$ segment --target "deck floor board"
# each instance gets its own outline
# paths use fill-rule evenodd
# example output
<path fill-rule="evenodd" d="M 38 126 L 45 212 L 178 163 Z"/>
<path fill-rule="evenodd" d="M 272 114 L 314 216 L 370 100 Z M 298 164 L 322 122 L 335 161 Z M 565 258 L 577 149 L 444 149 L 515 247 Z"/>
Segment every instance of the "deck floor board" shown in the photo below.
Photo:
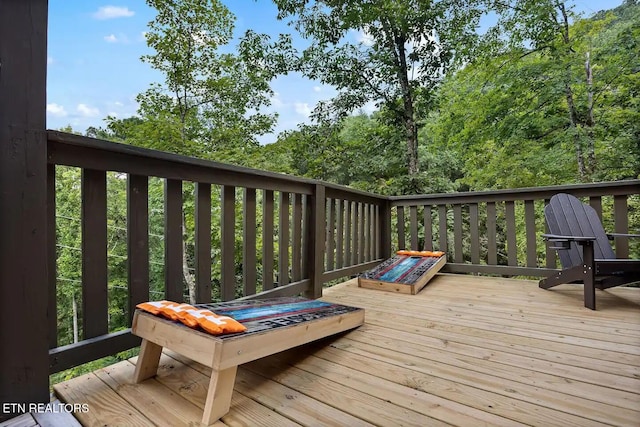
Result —
<path fill-rule="evenodd" d="M 352 426 L 526 425 L 543 426 L 638 426 L 640 418 L 640 288 L 616 288 L 597 292 L 598 311 L 590 311 L 582 306 L 582 286 L 563 285 L 548 291 L 539 289 L 534 281 L 442 274 L 435 277 L 419 294 L 413 296 L 360 288 L 354 279 L 324 290 L 323 300 L 365 308 L 365 324 L 355 330 L 239 366 L 231 409 L 217 426 L 255 425 Z M 83 425 L 112 425 L 131 414 L 130 425 L 162 425 L 173 419 L 177 424 L 198 425 L 211 369 L 166 350 L 157 376 L 139 385 L 131 384 L 135 358 L 55 386 L 60 400 L 71 403 L 90 403 L 91 414 L 78 418 Z"/>

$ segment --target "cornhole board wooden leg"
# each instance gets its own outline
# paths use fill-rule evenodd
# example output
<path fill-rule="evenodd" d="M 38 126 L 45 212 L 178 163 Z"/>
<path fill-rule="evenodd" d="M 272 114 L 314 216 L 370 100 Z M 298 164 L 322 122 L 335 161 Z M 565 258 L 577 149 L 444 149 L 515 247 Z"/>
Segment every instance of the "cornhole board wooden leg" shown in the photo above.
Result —
<path fill-rule="evenodd" d="M 134 382 L 137 384 L 143 382 L 143 381 L 156 375 L 163 347 L 152 342 L 146 339 L 142 339 L 141 348 L 134 372 Z"/>
<path fill-rule="evenodd" d="M 231 403 L 237 369 L 237 365 L 221 370 L 212 370 L 210 381 L 203 414 L 202 423 L 206 426 L 214 423 L 229 411 Z M 135 369 L 134 376 L 134 382 L 139 383 L 156 375 L 163 347 L 144 338 L 141 344 L 141 349 Z M 216 351 L 216 355 L 221 354 Z"/>
<path fill-rule="evenodd" d="M 212 371 L 202 420 L 203 424 L 208 425 L 212 424 L 223 416 L 229 411 L 231 403 L 237 369 L 237 365 L 220 371 Z"/>

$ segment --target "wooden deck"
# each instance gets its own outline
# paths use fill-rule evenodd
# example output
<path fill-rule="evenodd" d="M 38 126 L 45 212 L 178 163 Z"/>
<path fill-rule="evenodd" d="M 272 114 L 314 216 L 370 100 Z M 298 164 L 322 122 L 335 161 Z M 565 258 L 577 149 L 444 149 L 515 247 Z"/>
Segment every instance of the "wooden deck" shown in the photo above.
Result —
<path fill-rule="evenodd" d="M 596 426 L 640 426 L 640 289 L 615 288 L 597 293 L 598 312 L 582 307 L 582 286 L 563 285 L 548 291 L 537 288 L 537 282 L 456 275 L 438 275 L 416 296 L 358 288 L 354 280 L 326 289 L 324 300 L 366 308 L 365 325 L 341 336 L 293 349 L 239 367 L 230 413 L 223 417 L 217 426 L 357 426 L 374 425 L 397 426 L 483 425 Z M 89 412 L 75 414 L 84 426 L 198 425 L 206 394 L 208 369 L 172 353 L 163 354 L 159 375 L 139 385 L 131 384 L 135 358 L 55 386 L 59 400 L 69 403 L 89 403 Z"/>

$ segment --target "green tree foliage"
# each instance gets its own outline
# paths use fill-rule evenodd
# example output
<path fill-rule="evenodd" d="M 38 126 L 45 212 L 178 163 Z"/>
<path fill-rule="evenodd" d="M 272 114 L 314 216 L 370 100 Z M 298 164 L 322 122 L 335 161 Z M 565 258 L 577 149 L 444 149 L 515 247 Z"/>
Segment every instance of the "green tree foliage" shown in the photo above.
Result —
<path fill-rule="evenodd" d="M 589 20 L 580 20 L 567 28 L 562 20 L 525 27 L 509 27 L 512 36 L 500 55 L 470 64 L 450 77 L 439 92 L 439 110 L 431 116 L 427 127 L 434 139 L 434 147 L 459 151 L 465 160 L 465 177 L 462 182 L 474 189 L 495 188 L 510 188 L 607 179 L 635 178 L 640 172 L 638 150 L 638 93 L 639 45 L 638 6 L 627 6 L 624 17 L 616 10 Z M 561 3 L 549 2 L 544 16 L 569 16 Z M 529 13 L 536 17 L 535 9 L 528 8 Z M 525 41 L 531 45 L 528 49 L 522 45 Z"/>
<path fill-rule="evenodd" d="M 403 156 L 403 134 L 393 123 L 389 123 L 389 116 L 383 111 L 369 116 L 363 113 L 345 118 L 336 124 L 325 123 L 300 126 L 299 130 L 283 134 L 273 146 L 286 147 L 291 151 L 289 158 L 291 169 L 295 174 L 317 179 L 329 181 L 381 194 L 397 195 L 410 193 L 452 191 L 457 188 L 454 182 L 459 176 L 462 165 L 455 153 L 442 151 L 435 153 L 428 152 L 424 146 L 419 149 L 422 173 L 411 177 L 407 176 Z"/>
<path fill-rule="evenodd" d="M 365 2 L 357 0 L 327 0 L 321 1 L 295 0 L 274 0 L 280 11 L 280 18 L 292 17 L 296 30 L 312 41 L 311 46 L 303 51 L 298 68 L 307 76 L 336 87 L 339 93 L 330 103 L 321 103 L 316 107 L 315 116 L 320 121 L 331 119 L 335 122 L 372 100 L 389 111 L 404 134 L 406 167 L 409 175 L 414 178 L 420 170 L 418 155 L 418 133 L 420 112 L 416 101 L 418 88 L 429 98 L 446 72 L 463 59 L 476 36 L 475 29 L 482 14 L 479 1 L 374 0 Z M 359 34 L 363 41 L 355 43 L 350 41 L 354 34 Z"/>
<path fill-rule="evenodd" d="M 272 92 L 268 83 L 280 72 L 286 71 L 292 45 L 285 35 L 273 43 L 268 36 L 249 31 L 242 37 L 237 47 L 231 47 L 235 16 L 218 0 L 184 0 L 180 1 L 146 0 L 157 11 L 157 15 L 149 24 L 149 30 L 146 34 L 147 43 L 154 52 L 141 58 L 162 74 L 165 82 L 152 84 L 148 90 L 138 95 L 137 100 L 139 104 L 138 117 L 120 120 L 112 117 L 108 119 L 108 130 L 111 136 L 131 144 L 198 157 L 212 157 L 214 153 L 225 152 L 233 159 L 233 151 L 242 151 L 251 146 L 257 146 L 257 136 L 271 132 L 277 115 L 262 112 L 263 108 L 269 105 Z"/>

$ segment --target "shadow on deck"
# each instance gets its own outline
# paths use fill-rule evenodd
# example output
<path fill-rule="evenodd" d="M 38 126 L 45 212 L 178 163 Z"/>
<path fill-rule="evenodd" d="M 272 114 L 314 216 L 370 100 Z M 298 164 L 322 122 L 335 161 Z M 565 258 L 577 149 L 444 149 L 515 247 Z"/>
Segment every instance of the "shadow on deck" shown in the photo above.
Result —
<path fill-rule="evenodd" d="M 323 300 L 366 308 L 364 325 L 356 330 L 240 366 L 230 412 L 215 425 L 306 426 L 335 425 L 437 426 L 518 425 L 637 426 L 640 419 L 640 288 L 618 288 L 597 292 L 598 312 L 582 307 L 582 286 L 564 285 L 548 292 L 537 288 L 537 282 L 444 274 L 436 277 L 416 297 L 358 288 L 355 279 L 325 290 Z M 54 386 L 59 400 L 70 403 L 88 403 L 90 411 L 75 414 L 82 425 L 154 425 L 165 426 L 200 425 L 210 369 L 168 351 L 163 355 L 158 376 L 139 385 L 132 384 L 135 358 Z"/>

